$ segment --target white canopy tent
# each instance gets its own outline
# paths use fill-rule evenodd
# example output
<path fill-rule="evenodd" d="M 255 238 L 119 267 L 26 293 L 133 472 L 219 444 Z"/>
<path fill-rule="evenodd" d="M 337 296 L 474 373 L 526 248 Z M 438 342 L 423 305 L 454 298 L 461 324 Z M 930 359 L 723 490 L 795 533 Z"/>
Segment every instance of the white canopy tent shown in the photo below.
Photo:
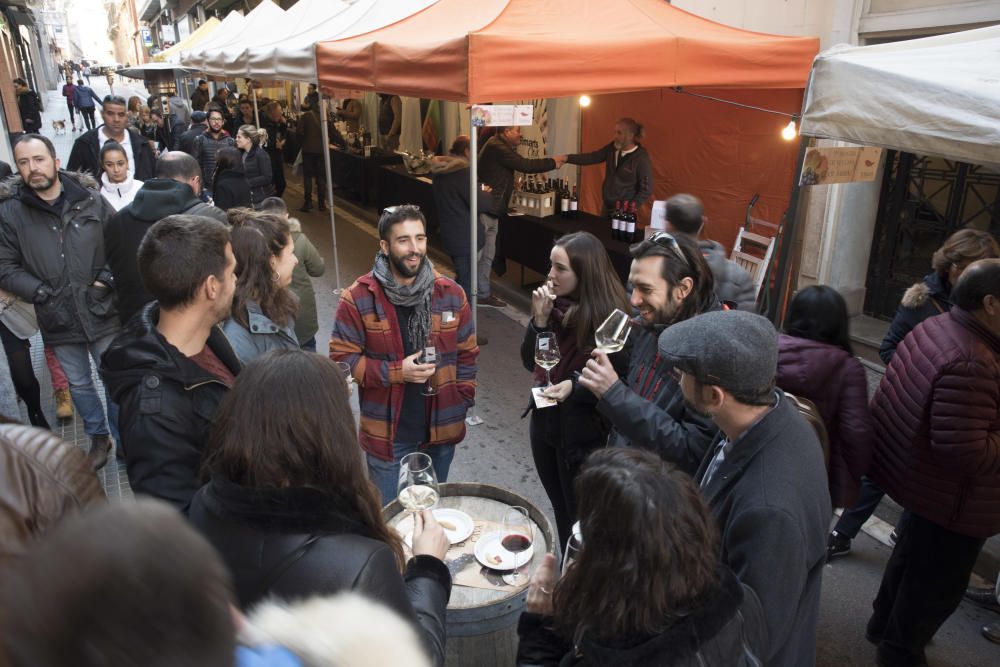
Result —
<path fill-rule="evenodd" d="M 896 149 L 973 163 L 1000 165 L 1000 25 L 939 36 L 863 47 L 837 46 L 817 55 L 805 99 L 801 130 L 804 135 Z"/>
<path fill-rule="evenodd" d="M 253 44 L 270 38 L 273 34 L 276 25 L 280 25 L 286 12 L 270 0 L 265 0 L 246 15 L 242 29 L 232 36 L 230 40 L 221 46 L 201 50 L 197 57 L 201 59 L 201 67 L 208 74 L 230 77 L 245 76 L 244 72 L 234 65 L 234 61 L 245 51 L 247 44 Z"/>
<path fill-rule="evenodd" d="M 196 56 L 204 51 L 220 47 L 226 44 L 232 39 L 232 34 L 240 32 L 247 18 L 236 12 L 230 12 L 222 21 L 220 25 L 204 40 L 188 51 L 182 51 L 179 57 L 181 64 L 194 69 L 200 69 L 200 61 L 196 64 Z"/>
<path fill-rule="evenodd" d="M 300 0 L 286 14 L 286 20 L 276 29 L 272 29 L 263 40 L 245 43 L 245 51 L 233 58 L 233 69 L 240 69 L 239 75 L 254 79 L 276 79 L 306 82 L 317 82 L 315 47 L 316 42 L 351 37 L 364 34 L 399 21 L 433 4 L 437 0 L 357 0 L 351 4 L 337 0 Z"/>

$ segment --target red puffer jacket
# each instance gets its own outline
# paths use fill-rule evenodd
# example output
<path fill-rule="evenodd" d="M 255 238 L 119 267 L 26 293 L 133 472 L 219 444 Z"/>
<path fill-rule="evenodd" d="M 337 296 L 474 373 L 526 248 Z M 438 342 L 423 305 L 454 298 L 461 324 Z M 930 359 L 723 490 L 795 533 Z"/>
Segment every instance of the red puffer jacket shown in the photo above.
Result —
<path fill-rule="evenodd" d="M 829 489 L 833 507 L 852 507 L 859 497 L 861 476 L 867 473 L 872 453 L 872 422 L 868 399 L 866 374 L 861 363 L 842 348 L 821 342 L 782 334 L 779 338 L 779 352 L 776 383 L 782 390 L 812 401 L 816 406 L 825 425 L 829 439 L 830 459 L 828 470 Z"/>
<path fill-rule="evenodd" d="M 922 321 L 900 344 L 872 401 L 876 443 L 870 478 L 903 507 L 953 532 L 982 539 L 1000 532 L 1000 338 L 970 314 L 956 307 L 951 312 Z"/>

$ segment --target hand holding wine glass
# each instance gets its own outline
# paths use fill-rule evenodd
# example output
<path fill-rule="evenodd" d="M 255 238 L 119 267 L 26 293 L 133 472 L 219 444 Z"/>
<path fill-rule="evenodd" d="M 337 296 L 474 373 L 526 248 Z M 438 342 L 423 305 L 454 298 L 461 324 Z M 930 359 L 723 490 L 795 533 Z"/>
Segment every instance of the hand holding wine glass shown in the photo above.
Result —
<path fill-rule="evenodd" d="M 550 371 L 559 363 L 561 357 L 555 333 L 549 332 L 538 333 L 535 342 L 535 351 L 534 356 L 535 364 L 546 370 L 546 387 L 552 387 Z"/>
<path fill-rule="evenodd" d="M 426 339 L 421 358 L 421 363 L 426 364 L 433 364 L 435 368 L 438 361 L 438 357 L 434 339 L 432 333 Z M 421 393 L 425 396 L 432 396 L 437 394 L 438 390 L 434 383 L 434 375 L 432 374 L 427 380 Z"/>
<path fill-rule="evenodd" d="M 515 567 L 513 571 L 503 577 L 504 582 L 513 586 L 518 586 L 522 583 L 519 570 L 520 565 L 519 560 L 520 554 L 529 549 L 533 542 L 533 530 L 532 523 L 525 508 L 517 506 L 512 506 L 505 512 L 502 523 L 501 545 L 504 549 L 513 554 Z"/>
<path fill-rule="evenodd" d="M 618 352 L 624 347 L 631 330 L 631 324 L 629 316 L 620 309 L 615 309 L 598 328 L 595 332 L 596 351 L 601 351 L 607 354 Z"/>

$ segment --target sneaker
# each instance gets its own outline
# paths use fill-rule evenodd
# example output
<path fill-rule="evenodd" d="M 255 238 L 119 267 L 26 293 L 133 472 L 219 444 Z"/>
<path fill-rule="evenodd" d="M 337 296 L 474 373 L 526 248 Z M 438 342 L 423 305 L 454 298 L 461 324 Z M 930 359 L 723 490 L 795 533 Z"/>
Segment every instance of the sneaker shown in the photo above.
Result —
<path fill-rule="evenodd" d="M 508 304 L 496 296 L 491 294 L 490 296 L 482 299 L 478 299 L 478 306 L 484 307 L 488 307 L 501 308 L 506 307 Z"/>
<path fill-rule="evenodd" d="M 975 587 L 969 586 L 964 594 L 965 598 L 982 607 L 995 612 L 1000 612 L 1000 604 L 998 604 L 995 587 Z"/>
<path fill-rule="evenodd" d="M 488 344 L 489 340 L 487 336 L 483 335 L 477 334 L 476 338 L 478 347 L 484 346 Z"/>
<path fill-rule="evenodd" d="M 329 210 L 328 209 L 324 204 L 320 204 L 317 210 L 320 212 L 326 212 Z"/>
<path fill-rule="evenodd" d="M 87 455 L 88 460 L 89 460 L 94 471 L 100 470 L 107 464 L 109 455 L 113 446 L 110 436 L 106 435 L 99 435 L 91 437 L 91 448 Z"/>
<path fill-rule="evenodd" d="M 851 539 L 841 535 L 832 530 L 828 540 L 827 558 L 828 562 L 835 557 L 847 555 L 851 552 Z"/>
<path fill-rule="evenodd" d="M 55 390 L 54 395 L 56 406 L 56 415 L 59 420 L 68 420 L 73 418 L 73 406 L 70 392 L 68 388 Z"/>
<path fill-rule="evenodd" d="M 298 210 L 302 212 L 309 212 L 313 209 L 312 208 L 311 204 L 307 203 L 298 209 Z"/>
<path fill-rule="evenodd" d="M 982 627 L 981 632 L 984 637 L 995 644 L 1000 644 L 1000 621 L 997 621 Z"/>

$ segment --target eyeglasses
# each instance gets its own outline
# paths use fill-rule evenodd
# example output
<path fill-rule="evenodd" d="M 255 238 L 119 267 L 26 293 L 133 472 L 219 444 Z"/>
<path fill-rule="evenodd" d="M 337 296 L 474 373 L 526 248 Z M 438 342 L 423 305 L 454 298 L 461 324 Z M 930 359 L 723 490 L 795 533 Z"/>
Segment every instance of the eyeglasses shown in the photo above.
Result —
<path fill-rule="evenodd" d="M 648 240 L 660 247 L 669 249 L 679 257 L 686 267 L 691 268 L 690 264 L 688 261 L 675 237 L 667 232 L 659 231 L 653 234 Z"/>

